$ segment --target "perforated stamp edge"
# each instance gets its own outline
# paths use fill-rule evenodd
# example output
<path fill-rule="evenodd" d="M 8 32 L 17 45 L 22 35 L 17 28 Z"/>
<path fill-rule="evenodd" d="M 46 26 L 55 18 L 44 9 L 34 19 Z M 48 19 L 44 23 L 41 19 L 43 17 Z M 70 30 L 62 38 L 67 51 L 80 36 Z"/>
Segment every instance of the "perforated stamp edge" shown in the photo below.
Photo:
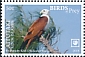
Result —
<path fill-rule="evenodd" d="M 10 0 L 5 0 L 1 2 L 2 4 L 1 6 L 3 7 L 1 9 L 3 10 L 1 11 L 1 15 L 2 16 L 1 19 L 3 20 L 1 22 L 3 23 L 1 25 L 3 26 L 1 28 L 2 28 L 2 33 L 1 34 L 3 35 L 1 37 L 3 38 L 1 40 L 3 41 L 1 43 L 2 43 L 1 48 L 2 51 L 1 51 L 2 54 L 1 54 L 2 56 L 84 56 L 83 54 L 85 54 L 85 49 L 84 49 L 85 47 L 84 46 L 85 46 L 85 43 L 84 42 L 85 42 L 84 38 L 85 39 L 85 36 L 84 35 L 85 35 L 84 31 L 85 32 L 85 27 L 84 27 L 85 25 L 84 25 L 85 23 L 84 21 L 85 21 L 85 18 L 84 17 L 85 17 L 85 13 L 84 13 L 85 9 L 84 8 L 85 8 L 84 4 L 85 5 L 84 0 L 83 1 L 82 0 L 78 0 L 79 2 L 76 1 L 76 2 L 73 1 L 73 2 L 72 1 L 68 2 L 68 0 L 67 0 L 67 2 L 65 2 L 66 0 L 62 0 L 61 2 L 60 0 L 57 0 L 57 2 L 56 2 L 56 0 L 53 0 L 50 2 L 50 0 L 47 1 L 47 0 L 45 0 L 41 2 L 41 1 L 38 0 L 36 1 L 35 0 L 30 0 L 27 2 L 23 0 L 20 1 L 12 0 L 11 2 Z M 22 5 L 23 4 L 23 5 L 81 5 L 81 51 L 82 51 L 81 54 L 58 54 L 56 55 L 56 54 L 4 54 L 4 49 L 6 48 L 4 46 L 6 46 L 4 45 L 4 41 L 3 40 L 4 40 L 4 34 L 6 34 L 4 33 L 4 24 L 5 24 L 4 19 L 5 19 L 5 5 Z M 62 1 L 64 1 L 63 3 Z M 55 1 L 53 2 L 53 1 Z M 59 2 L 57 3 L 57 2 Z M 68 3 L 67 2 L 68 2 Z"/>

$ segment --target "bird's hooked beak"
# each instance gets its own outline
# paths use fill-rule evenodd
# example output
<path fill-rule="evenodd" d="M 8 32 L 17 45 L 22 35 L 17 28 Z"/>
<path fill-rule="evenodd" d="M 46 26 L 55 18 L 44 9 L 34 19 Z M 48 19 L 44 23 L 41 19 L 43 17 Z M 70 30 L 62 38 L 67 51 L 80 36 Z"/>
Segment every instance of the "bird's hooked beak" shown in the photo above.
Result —
<path fill-rule="evenodd" d="M 41 11 L 40 14 L 41 15 L 44 13 Z"/>
<path fill-rule="evenodd" d="M 49 14 L 49 10 L 48 9 L 44 9 L 40 11 L 40 15 L 46 14 L 47 16 Z"/>

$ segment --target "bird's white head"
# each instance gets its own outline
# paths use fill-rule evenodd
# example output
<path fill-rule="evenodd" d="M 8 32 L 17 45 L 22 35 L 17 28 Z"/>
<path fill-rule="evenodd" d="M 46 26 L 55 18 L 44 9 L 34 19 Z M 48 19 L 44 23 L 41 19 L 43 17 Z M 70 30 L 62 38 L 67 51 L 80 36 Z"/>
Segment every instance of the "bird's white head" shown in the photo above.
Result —
<path fill-rule="evenodd" d="M 44 9 L 40 11 L 40 14 L 43 15 L 49 15 L 49 10 L 48 9 Z"/>

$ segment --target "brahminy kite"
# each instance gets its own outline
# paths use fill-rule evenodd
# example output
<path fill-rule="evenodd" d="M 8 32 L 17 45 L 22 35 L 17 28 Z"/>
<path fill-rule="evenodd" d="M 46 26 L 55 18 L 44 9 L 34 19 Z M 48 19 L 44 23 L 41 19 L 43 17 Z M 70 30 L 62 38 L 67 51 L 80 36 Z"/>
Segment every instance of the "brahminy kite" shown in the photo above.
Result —
<path fill-rule="evenodd" d="M 36 21 L 35 20 L 29 28 L 28 31 L 25 36 L 24 39 L 24 40 L 20 48 L 20 49 L 24 49 L 26 45 L 26 49 L 29 47 L 30 43 L 34 40 L 36 36 L 39 37 L 42 35 L 43 31 L 46 31 L 44 30 L 48 29 L 50 20 L 49 14 L 49 10 L 45 9 L 41 10 L 40 13 L 41 15 Z"/>

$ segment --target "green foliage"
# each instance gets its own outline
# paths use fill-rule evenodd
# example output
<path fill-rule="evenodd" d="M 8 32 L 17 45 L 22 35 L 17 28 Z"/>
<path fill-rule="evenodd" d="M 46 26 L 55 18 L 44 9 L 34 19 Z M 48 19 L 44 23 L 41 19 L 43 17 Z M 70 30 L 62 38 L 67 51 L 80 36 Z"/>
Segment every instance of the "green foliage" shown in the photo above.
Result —
<path fill-rule="evenodd" d="M 19 49 L 23 41 L 23 37 L 21 36 L 25 36 L 26 33 L 29 27 L 32 23 L 33 21 L 32 22 L 33 17 L 32 13 L 28 12 L 28 15 L 30 16 L 26 17 L 25 12 L 24 12 L 22 7 L 24 7 L 19 5 L 20 6 L 18 6 L 13 6 L 15 7 L 15 11 L 10 15 L 14 18 L 11 19 L 14 21 L 14 30 L 13 28 L 14 32 L 14 45 L 13 50 L 15 50 Z M 36 48 L 38 45 L 38 41 L 37 40 L 33 42 L 32 42 L 29 48 L 28 49 L 28 50 L 32 50 L 30 49 L 34 50 L 32 49 L 36 50 Z M 17 13 L 17 14 L 16 15 L 16 13 Z"/>

